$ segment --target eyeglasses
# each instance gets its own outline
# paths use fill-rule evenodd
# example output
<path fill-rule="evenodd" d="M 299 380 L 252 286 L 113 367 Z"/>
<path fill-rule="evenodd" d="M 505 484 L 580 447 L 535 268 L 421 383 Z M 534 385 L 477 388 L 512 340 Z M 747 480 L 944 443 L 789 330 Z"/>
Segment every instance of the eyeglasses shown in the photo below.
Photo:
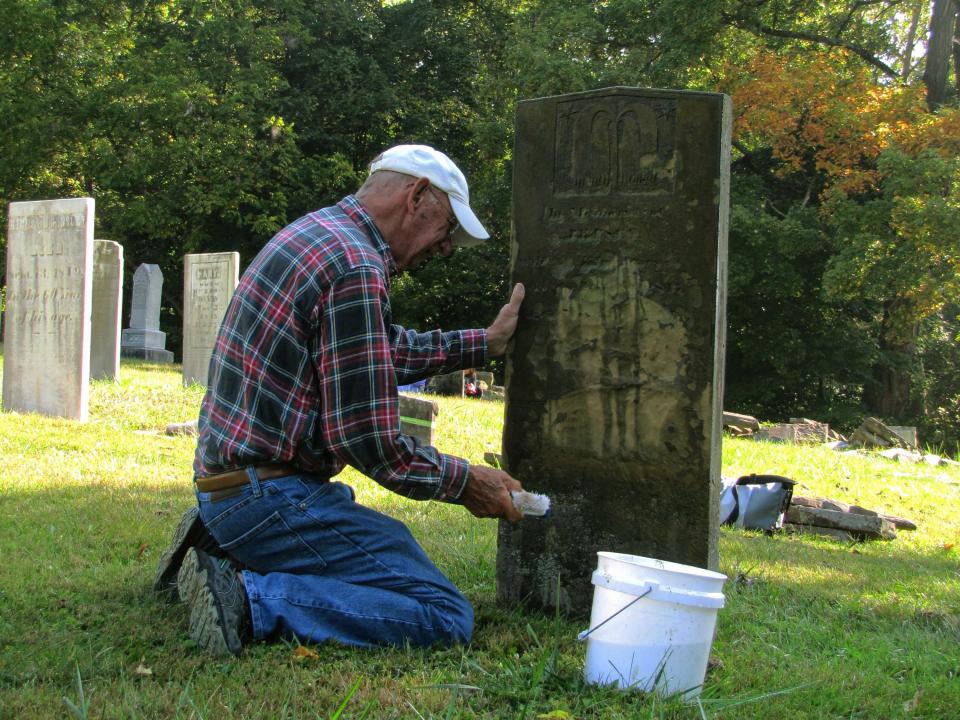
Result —
<path fill-rule="evenodd" d="M 455 214 L 451 212 L 447 219 L 448 230 L 447 231 L 447 237 L 450 239 L 459 228 L 460 224 Z M 429 184 L 428 189 L 434 198 L 442 207 L 443 203 L 434 191 L 434 187 Z"/>

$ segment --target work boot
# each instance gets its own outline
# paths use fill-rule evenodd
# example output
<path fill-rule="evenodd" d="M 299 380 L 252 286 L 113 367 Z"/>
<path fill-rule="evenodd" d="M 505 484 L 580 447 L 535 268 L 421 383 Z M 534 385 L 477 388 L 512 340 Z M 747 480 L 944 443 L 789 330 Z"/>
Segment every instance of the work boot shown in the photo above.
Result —
<path fill-rule="evenodd" d="M 216 541 L 203 524 L 198 508 L 195 504 L 183 514 L 174 532 L 171 544 L 160 556 L 153 589 L 158 592 L 170 592 L 171 600 L 176 597 L 177 576 L 187 550 L 191 547 L 196 547 L 212 555 L 219 556 L 223 555 Z"/>
<path fill-rule="evenodd" d="M 249 632 L 249 613 L 246 594 L 236 566 L 228 558 L 215 558 L 196 548 L 190 548 L 185 555 L 178 574 L 177 588 L 180 599 L 187 603 L 190 609 L 189 630 L 191 637 L 202 650 L 219 657 L 239 656 L 243 642 Z"/>

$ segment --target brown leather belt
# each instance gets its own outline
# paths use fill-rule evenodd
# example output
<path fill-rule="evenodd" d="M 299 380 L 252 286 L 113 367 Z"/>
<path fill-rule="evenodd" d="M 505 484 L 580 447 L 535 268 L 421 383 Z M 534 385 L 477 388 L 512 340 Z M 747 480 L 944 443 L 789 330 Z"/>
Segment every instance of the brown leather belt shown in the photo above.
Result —
<path fill-rule="evenodd" d="M 202 492 L 215 492 L 244 486 L 250 482 L 246 469 L 240 469 L 195 479 L 196 489 Z M 254 467 L 258 480 L 267 480 L 294 474 L 300 471 L 294 465 L 287 463 L 274 463 Z"/>

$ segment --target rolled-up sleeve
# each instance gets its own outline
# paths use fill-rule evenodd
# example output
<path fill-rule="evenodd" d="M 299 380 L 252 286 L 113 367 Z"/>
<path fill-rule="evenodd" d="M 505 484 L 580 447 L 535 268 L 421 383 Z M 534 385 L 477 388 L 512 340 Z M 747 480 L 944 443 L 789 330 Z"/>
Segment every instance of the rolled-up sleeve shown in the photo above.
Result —
<path fill-rule="evenodd" d="M 401 434 L 397 394 L 398 374 L 393 363 L 398 339 L 392 335 L 384 316 L 389 305 L 384 277 L 376 268 L 361 266 L 344 274 L 327 289 L 319 309 L 319 337 L 316 344 L 315 362 L 322 407 L 320 418 L 327 447 L 342 461 L 356 468 L 390 490 L 415 499 L 457 500 L 466 484 L 469 465 L 465 460 L 440 453 L 433 447 L 418 444 L 414 438 Z M 459 361 L 465 356 L 461 349 L 464 339 L 436 332 L 439 348 L 434 354 L 456 355 Z M 402 353 L 405 368 L 422 363 L 430 367 L 438 361 L 443 366 L 445 359 L 422 360 L 431 354 L 426 351 L 405 349 Z M 401 332 L 408 339 L 398 342 L 405 348 L 422 348 L 435 340 L 422 343 L 418 334 Z M 485 337 L 476 338 L 472 331 L 465 331 L 471 344 L 480 343 L 480 354 L 485 353 Z M 456 351 L 444 349 L 444 342 Z"/>

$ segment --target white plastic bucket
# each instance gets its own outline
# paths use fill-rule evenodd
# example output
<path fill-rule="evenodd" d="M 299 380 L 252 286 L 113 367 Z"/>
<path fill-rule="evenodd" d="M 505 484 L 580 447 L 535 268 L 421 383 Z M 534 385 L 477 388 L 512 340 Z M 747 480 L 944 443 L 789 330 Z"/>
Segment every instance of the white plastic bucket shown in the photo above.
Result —
<path fill-rule="evenodd" d="M 715 631 L 717 612 L 726 602 L 722 590 L 726 575 L 696 567 L 638 556 L 609 552 L 598 552 L 598 568 L 591 577 L 595 588 L 589 629 L 579 634 L 580 639 L 587 641 L 585 675 L 586 682 L 659 693 L 664 697 L 680 694 L 687 699 L 696 698 L 702 687 Z"/>

